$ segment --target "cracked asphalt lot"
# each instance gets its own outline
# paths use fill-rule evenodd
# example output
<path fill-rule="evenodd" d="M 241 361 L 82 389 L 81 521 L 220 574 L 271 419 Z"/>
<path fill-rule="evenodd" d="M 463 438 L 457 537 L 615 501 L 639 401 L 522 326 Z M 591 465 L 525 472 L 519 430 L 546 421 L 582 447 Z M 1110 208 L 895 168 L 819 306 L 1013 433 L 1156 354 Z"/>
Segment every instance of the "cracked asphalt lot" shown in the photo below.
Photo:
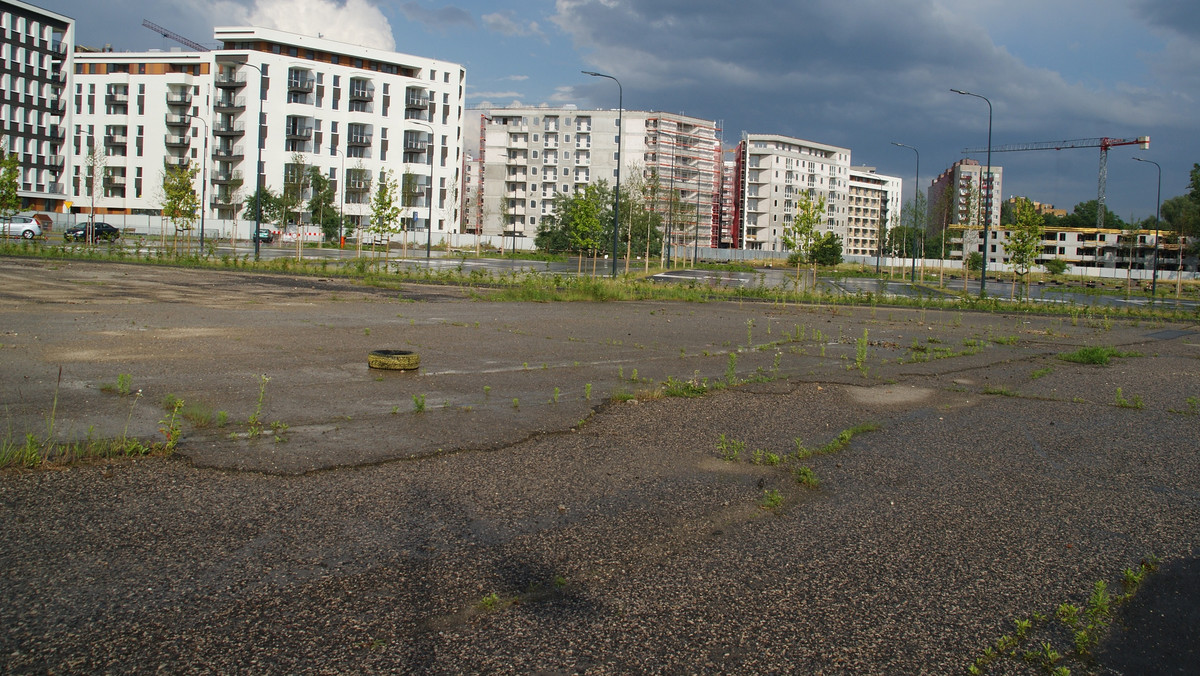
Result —
<path fill-rule="evenodd" d="M 1188 399 L 1200 396 L 1200 326 L 1184 324 L 888 308 L 817 307 L 758 303 L 493 303 L 457 287 L 366 288 L 344 280 L 0 258 L 0 388 L 8 440 L 43 434 L 50 419 L 60 440 L 131 435 L 154 440 L 168 394 L 195 406 L 176 455 L 8 471 L 0 475 L 0 624 L 0 672 L 47 673 L 960 673 L 1019 618 L 1085 600 L 1096 579 L 1119 588 L 1120 571 L 1153 554 L 1164 562 L 1085 671 L 1187 673 L 1195 666 L 1196 553 L 1200 519 L 1200 419 Z M 365 356 L 372 349 L 416 349 L 423 365 L 416 373 L 370 371 Z M 1102 367 L 1067 363 L 1056 356 L 1086 345 L 1110 345 L 1130 354 Z M 815 450 L 865 422 L 876 424 L 836 452 L 795 459 L 798 446 Z M 701 398 L 656 398 L 651 392 L 668 379 L 711 389 Z M 247 435 L 264 378 L 261 436 Z M 820 487 L 801 486 L 792 474 L 801 465 L 814 471 Z M 1012 660 L 995 673 L 1035 673 L 1035 666 Z M 717 447 L 721 437 L 744 445 L 733 461 Z M 1158 621 L 1175 629 L 1150 639 L 1137 632 Z M 129 374 L 133 395 L 111 392 L 119 374 Z M 732 370 L 743 385 L 711 388 Z"/>

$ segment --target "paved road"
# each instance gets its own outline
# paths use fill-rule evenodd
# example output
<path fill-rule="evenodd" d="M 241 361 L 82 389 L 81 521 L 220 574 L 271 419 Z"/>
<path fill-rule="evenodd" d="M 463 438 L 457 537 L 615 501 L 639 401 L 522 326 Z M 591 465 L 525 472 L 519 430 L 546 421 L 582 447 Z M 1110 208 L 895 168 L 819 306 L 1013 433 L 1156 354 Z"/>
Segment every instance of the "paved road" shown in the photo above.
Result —
<path fill-rule="evenodd" d="M 333 280 L 94 263 L 5 259 L 0 267 L 0 402 L 15 439 L 44 434 L 50 419 L 59 438 L 156 437 L 167 394 L 193 404 L 178 457 L 0 474 L 0 599 L 0 672 L 427 673 L 949 673 L 960 672 L 1020 618 L 1069 602 L 1083 605 L 1096 579 L 1118 589 L 1121 570 L 1154 553 L 1173 571 L 1194 570 L 1200 518 L 1200 435 L 1193 402 L 1200 397 L 1200 326 L 906 309 L 752 303 L 490 303 L 461 297 L 456 289 L 416 285 L 381 291 Z M 1193 666 L 1196 626 L 1181 620 L 1179 637 L 1157 647 L 1149 664 L 1166 673 Z M 418 350 L 423 366 L 415 373 L 370 371 L 364 354 L 384 347 Z M 730 372 L 750 383 L 697 398 L 658 398 L 654 391 L 664 380 L 702 388 Z M 1108 345 L 1133 354 L 1104 367 L 1072 364 L 1054 356 L 1084 345 Z M 835 452 L 793 458 L 867 422 L 878 425 Z M 1195 606 L 1193 574 L 1166 595 Z M 105 390 L 123 372 L 141 397 Z M 247 418 L 260 405 L 266 434 L 251 437 Z M 1034 630 L 1029 649 L 1067 634 Z M 792 477 L 804 465 L 821 484 L 807 488 Z"/>

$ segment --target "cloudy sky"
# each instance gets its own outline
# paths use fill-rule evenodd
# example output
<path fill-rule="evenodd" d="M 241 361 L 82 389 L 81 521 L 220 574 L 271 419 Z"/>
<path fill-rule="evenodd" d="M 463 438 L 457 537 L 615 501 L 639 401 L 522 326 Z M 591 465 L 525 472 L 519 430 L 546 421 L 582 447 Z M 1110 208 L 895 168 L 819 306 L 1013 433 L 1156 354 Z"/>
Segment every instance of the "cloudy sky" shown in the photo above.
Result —
<path fill-rule="evenodd" d="M 467 69 L 469 106 L 531 105 L 616 107 L 614 83 L 581 75 L 580 69 L 599 70 L 621 79 L 626 108 L 677 112 L 721 121 L 726 144 L 733 146 L 743 132 L 784 134 L 851 148 L 853 161 L 905 178 L 908 195 L 917 159 L 912 151 L 890 145 L 894 141 L 919 148 L 922 186 L 961 156 L 961 149 L 987 145 L 987 103 L 949 92 L 952 87 L 988 96 L 994 106 L 993 145 L 1099 137 L 1151 136 L 1151 149 L 1115 148 L 1109 154 L 1108 205 L 1125 219 L 1154 215 L 1156 175 L 1153 165 L 1132 161 L 1136 155 L 1163 165 L 1163 199 L 1184 192 L 1193 162 L 1200 162 L 1200 2 L 1185 0 L 745 0 L 460 0 L 450 3 L 408 0 L 30 0 L 76 19 L 78 42 L 124 51 L 176 46 L 140 25 L 145 18 L 202 43 L 212 43 L 212 26 L 250 23 L 462 63 Z M 993 163 L 1004 167 L 1004 195 L 1021 194 L 1065 208 L 1096 196 L 1099 149 L 993 153 Z"/>

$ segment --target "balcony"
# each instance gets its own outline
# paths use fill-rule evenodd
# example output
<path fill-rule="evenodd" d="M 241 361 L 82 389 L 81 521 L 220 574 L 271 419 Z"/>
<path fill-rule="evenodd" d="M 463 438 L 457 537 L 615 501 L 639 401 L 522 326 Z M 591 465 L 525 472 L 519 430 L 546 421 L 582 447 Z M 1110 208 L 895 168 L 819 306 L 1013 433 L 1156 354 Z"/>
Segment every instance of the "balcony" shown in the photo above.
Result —
<path fill-rule="evenodd" d="M 212 155 L 213 159 L 219 161 L 240 161 L 245 156 L 241 146 L 235 146 L 233 147 L 222 147 L 214 148 Z"/>
<path fill-rule="evenodd" d="M 347 179 L 346 184 L 346 191 L 360 193 L 370 191 L 371 183 L 369 179 Z"/>
<path fill-rule="evenodd" d="M 128 139 L 126 134 L 113 134 L 104 136 L 104 142 L 106 146 L 122 146 L 127 145 Z"/>
<path fill-rule="evenodd" d="M 287 88 L 289 92 L 294 92 L 313 93 L 315 86 L 315 79 L 310 77 L 293 77 L 289 76 Z"/>
<path fill-rule="evenodd" d="M 215 81 L 216 86 L 220 88 L 239 88 L 245 86 L 246 82 L 246 76 L 241 73 L 222 72 L 217 74 Z"/>
<path fill-rule="evenodd" d="M 176 106 L 181 105 L 190 105 L 192 101 L 192 94 L 185 92 L 180 93 L 169 93 L 166 97 L 166 101 L 168 105 Z"/>
<path fill-rule="evenodd" d="M 428 147 L 428 141 L 422 140 L 406 140 L 404 144 L 404 150 L 407 152 L 412 152 L 421 153 L 426 151 Z"/>
<path fill-rule="evenodd" d="M 185 135 L 175 135 L 167 134 L 164 139 L 164 144 L 168 147 L 176 148 L 183 147 L 190 147 L 190 137 Z"/>
<path fill-rule="evenodd" d="M 215 184 L 219 184 L 223 185 L 242 181 L 242 175 L 240 171 L 235 171 L 231 172 L 215 172 L 211 174 L 211 181 Z"/>
<path fill-rule="evenodd" d="M 65 158 L 61 155 L 52 155 L 45 158 L 44 162 L 48 167 L 61 169 L 65 163 Z"/>
<path fill-rule="evenodd" d="M 190 116 L 173 114 L 165 114 L 165 123 L 169 126 L 190 126 L 191 122 Z"/>
<path fill-rule="evenodd" d="M 405 106 L 408 108 L 427 108 L 429 104 L 429 100 L 428 96 L 421 96 L 407 95 L 405 99 Z"/>
<path fill-rule="evenodd" d="M 124 187 L 127 181 L 126 176 L 120 175 L 105 175 L 103 178 L 103 184 L 107 187 Z"/>
<path fill-rule="evenodd" d="M 236 113 L 244 111 L 246 106 L 245 101 L 245 97 L 218 97 L 214 103 L 214 111 L 220 113 Z"/>
<path fill-rule="evenodd" d="M 372 101 L 374 94 L 374 87 L 352 87 L 347 94 L 350 101 Z"/>
<path fill-rule="evenodd" d="M 168 156 L 164 158 L 164 162 L 167 166 L 174 167 L 185 167 L 190 163 L 187 157 L 178 157 Z"/>
<path fill-rule="evenodd" d="M 309 126 L 288 126 L 285 131 L 285 137 L 289 140 L 309 140 L 312 136 L 313 128 Z"/>
<path fill-rule="evenodd" d="M 106 105 L 128 105 L 128 94 L 121 94 L 111 93 L 106 95 L 105 100 Z"/>
<path fill-rule="evenodd" d="M 244 134 L 244 124 L 240 122 L 233 124 L 215 124 L 212 130 L 214 135 L 221 136 L 240 136 Z"/>
<path fill-rule="evenodd" d="M 372 143 L 372 134 L 349 134 L 346 139 L 347 146 L 370 146 Z"/>
<path fill-rule="evenodd" d="M 60 183 L 48 183 L 46 187 L 48 193 L 57 194 L 65 194 L 64 184 Z"/>
<path fill-rule="evenodd" d="M 49 130 L 48 135 L 51 141 L 57 142 L 61 143 L 65 138 L 65 129 L 57 126 L 51 126 Z"/>

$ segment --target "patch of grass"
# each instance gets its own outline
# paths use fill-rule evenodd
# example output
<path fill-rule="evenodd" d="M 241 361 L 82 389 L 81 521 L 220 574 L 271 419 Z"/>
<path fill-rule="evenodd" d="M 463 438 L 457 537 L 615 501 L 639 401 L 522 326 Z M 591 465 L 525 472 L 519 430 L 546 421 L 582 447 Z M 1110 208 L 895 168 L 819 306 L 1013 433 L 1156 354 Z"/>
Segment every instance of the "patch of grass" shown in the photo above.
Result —
<path fill-rule="evenodd" d="M 783 501 L 783 496 L 778 490 L 772 489 L 765 489 L 762 497 L 759 502 L 759 506 L 764 509 L 775 509 L 782 505 Z"/>
<path fill-rule="evenodd" d="M 745 448 L 745 442 L 731 438 L 727 438 L 723 432 L 719 437 L 716 447 L 723 460 L 730 462 L 737 461 L 741 453 Z"/>
<path fill-rule="evenodd" d="M 426 395 L 422 394 L 414 394 L 412 397 L 413 411 L 418 413 L 426 411 Z"/>
<path fill-rule="evenodd" d="M 1047 367 L 1035 370 L 1031 374 L 1031 379 L 1039 379 L 1053 372 L 1055 370 L 1051 367 Z"/>
<path fill-rule="evenodd" d="M 696 376 L 690 380 L 677 380 L 668 375 L 667 381 L 662 385 L 662 394 L 671 397 L 675 397 L 694 398 L 704 396 L 708 389 L 707 382 L 699 380 Z"/>
<path fill-rule="evenodd" d="M 818 488 L 820 484 L 819 479 L 813 470 L 807 466 L 797 466 L 792 472 L 795 481 L 800 484 L 810 488 Z"/>
<path fill-rule="evenodd" d="M 984 394 L 1005 396 L 1011 397 L 1015 397 L 1019 396 L 1019 393 L 1004 386 L 990 386 L 984 388 L 983 392 Z"/>
<path fill-rule="evenodd" d="M 1142 353 L 1134 352 L 1123 352 L 1112 347 L 1102 346 L 1087 346 L 1068 353 L 1062 353 L 1058 355 L 1059 359 L 1075 363 L 1094 365 L 1108 365 L 1112 358 L 1142 357 Z"/>
<path fill-rule="evenodd" d="M 202 402 L 192 402 L 183 407 L 181 411 L 182 417 L 197 428 L 204 428 L 210 426 L 213 422 L 214 417 L 213 412 L 210 406 Z"/>
<path fill-rule="evenodd" d="M 1127 400 L 1123 395 L 1122 388 L 1116 388 L 1115 403 L 1118 407 L 1124 408 L 1141 409 L 1143 408 L 1143 403 L 1141 397 L 1137 395 L 1133 395 L 1131 400 Z"/>
<path fill-rule="evenodd" d="M 834 439 L 822 446 L 814 449 L 805 446 L 802 439 L 798 437 L 794 439 L 796 450 L 793 456 L 797 459 L 804 459 L 813 455 L 819 455 L 835 453 L 845 448 L 855 436 L 880 429 L 880 424 L 873 422 L 866 422 L 841 431 Z"/>
<path fill-rule="evenodd" d="M 1170 412 L 1182 415 L 1197 415 L 1200 411 L 1200 397 L 1192 396 L 1185 399 L 1186 408 L 1182 409 L 1169 409 Z"/>

